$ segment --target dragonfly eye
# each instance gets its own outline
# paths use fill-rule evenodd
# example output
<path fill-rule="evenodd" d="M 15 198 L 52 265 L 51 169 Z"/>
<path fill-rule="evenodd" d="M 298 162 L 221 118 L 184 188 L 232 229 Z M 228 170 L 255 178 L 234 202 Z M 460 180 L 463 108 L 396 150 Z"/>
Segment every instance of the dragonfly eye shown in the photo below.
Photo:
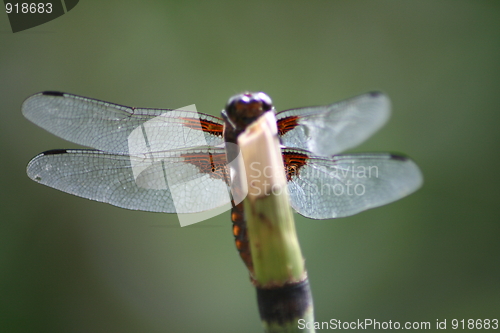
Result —
<path fill-rule="evenodd" d="M 271 98 L 266 94 L 262 92 L 258 92 L 260 93 L 255 94 L 255 99 L 260 100 L 261 104 L 262 102 L 262 107 L 263 111 L 271 111 L 269 110 L 273 109 L 273 104 Z"/>
<path fill-rule="evenodd" d="M 273 109 L 272 101 L 268 95 L 262 92 L 250 93 L 252 92 L 247 92 L 233 96 L 229 99 L 226 105 L 223 117 L 231 124 L 233 128 L 237 128 L 241 130 L 253 122 L 264 113 Z"/>
<path fill-rule="evenodd" d="M 227 117 L 231 118 L 232 116 L 233 118 L 236 113 L 237 109 L 237 105 L 240 101 L 240 95 L 236 95 L 236 96 L 231 97 L 227 103 L 224 110 Z"/>

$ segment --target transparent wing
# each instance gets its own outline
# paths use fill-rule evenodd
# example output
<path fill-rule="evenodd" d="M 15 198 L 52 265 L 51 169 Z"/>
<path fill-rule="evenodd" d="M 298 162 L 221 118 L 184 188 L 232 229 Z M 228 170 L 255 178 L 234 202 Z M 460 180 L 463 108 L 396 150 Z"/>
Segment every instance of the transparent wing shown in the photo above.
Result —
<path fill-rule="evenodd" d="M 287 174 L 292 207 L 300 214 L 313 219 L 323 219 L 349 216 L 368 209 L 384 205 L 404 197 L 415 191 L 422 185 L 423 177 L 417 165 L 409 158 L 386 153 L 374 154 L 361 154 L 339 155 L 332 158 L 323 158 L 312 155 L 305 151 L 300 151 L 284 149 L 284 156 L 290 155 Z"/>
<path fill-rule="evenodd" d="M 95 150 L 55 150 L 42 153 L 31 160 L 27 167 L 28 176 L 37 182 L 71 194 L 128 209 L 170 213 L 196 213 L 222 206 L 230 202 L 226 174 L 226 161 L 224 149 L 208 148 L 151 153 L 141 156 L 132 156 L 113 154 Z"/>
<path fill-rule="evenodd" d="M 358 145 L 368 138 L 384 125 L 390 115 L 390 101 L 387 96 L 379 92 L 372 92 L 340 102 L 325 106 L 307 107 L 283 111 L 277 114 L 278 123 L 282 144 L 287 147 L 303 149 L 320 156 L 331 156 Z"/>
<path fill-rule="evenodd" d="M 70 94 L 55 92 L 42 92 L 34 95 L 25 100 L 22 106 L 22 111 L 25 117 L 42 128 L 64 139 L 78 144 L 113 153 L 121 154 L 136 153 L 143 148 L 144 142 L 137 143 L 132 139 L 142 135 L 150 150 L 157 151 L 204 146 L 216 146 L 223 143 L 222 134 L 223 123 L 221 119 L 192 111 L 187 111 L 164 109 L 133 108 Z"/>

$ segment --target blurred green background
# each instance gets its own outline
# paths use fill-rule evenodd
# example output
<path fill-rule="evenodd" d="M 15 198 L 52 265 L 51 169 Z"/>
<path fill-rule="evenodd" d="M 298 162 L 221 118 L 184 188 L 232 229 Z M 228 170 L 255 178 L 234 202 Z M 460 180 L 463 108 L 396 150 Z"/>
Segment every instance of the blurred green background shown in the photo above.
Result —
<path fill-rule="evenodd" d="M 195 103 L 201 112 L 218 115 L 230 95 L 246 90 L 263 90 L 271 96 L 277 109 L 326 104 L 374 89 L 388 93 L 394 106 L 390 123 L 355 151 L 391 151 L 407 153 L 420 165 L 425 177 L 424 187 L 416 193 L 395 203 L 338 220 L 314 221 L 295 215 L 300 242 L 305 256 L 315 303 L 316 320 L 325 321 L 335 318 L 344 321 L 369 318 L 381 321 L 431 321 L 458 319 L 500 318 L 500 216 L 499 212 L 500 80 L 500 1 L 294 1 L 259 2 L 81 1 L 72 11 L 49 23 L 13 35 L 6 14 L 0 14 L 0 168 L 0 332 L 261 332 L 254 290 L 234 247 L 228 213 L 188 228 L 179 228 L 176 216 L 129 211 L 65 194 L 32 182 L 25 174 L 26 163 L 37 153 L 49 149 L 78 147 L 40 129 L 22 117 L 20 105 L 27 96 L 43 90 L 58 90 L 132 106 L 176 108 Z"/>

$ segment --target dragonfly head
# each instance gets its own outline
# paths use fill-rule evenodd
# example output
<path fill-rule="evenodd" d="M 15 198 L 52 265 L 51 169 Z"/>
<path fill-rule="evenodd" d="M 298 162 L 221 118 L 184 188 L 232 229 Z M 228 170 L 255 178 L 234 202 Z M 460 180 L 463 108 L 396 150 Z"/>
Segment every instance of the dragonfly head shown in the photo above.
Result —
<path fill-rule="evenodd" d="M 229 124 L 235 131 L 242 131 L 250 124 L 259 118 L 263 113 L 274 110 L 271 98 L 266 94 L 262 92 L 250 93 L 252 92 L 245 92 L 231 97 L 228 101 L 225 108 L 222 112 L 222 116 L 228 125 Z"/>

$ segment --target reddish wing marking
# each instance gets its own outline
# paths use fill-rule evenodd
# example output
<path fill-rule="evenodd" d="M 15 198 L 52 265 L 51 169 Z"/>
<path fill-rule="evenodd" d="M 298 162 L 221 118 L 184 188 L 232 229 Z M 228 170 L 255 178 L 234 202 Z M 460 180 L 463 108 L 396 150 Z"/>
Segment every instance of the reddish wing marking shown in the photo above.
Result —
<path fill-rule="evenodd" d="M 300 170 L 307 162 L 309 158 L 306 154 L 301 153 L 297 152 L 283 152 L 283 159 L 287 181 L 291 180 L 292 176 L 299 176 Z"/>
<path fill-rule="evenodd" d="M 185 126 L 192 129 L 201 130 L 216 136 L 222 136 L 223 132 L 223 125 L 207 120 L 199 119 L 185 118 L 181 118 L 184 122 Z M 201 129 L 200 127 L 201 124 Z"/>
<path fill-rule="evenodd" d="M 209 174 L 211 178 L 223 180 L 228 184 L 228 180 L 227 176 L 228 174 L 226 158 L 225 154 L 221 153 L 213 153 L 209 152 L 203 153 L 190 153 L 180 155 L 184 158 L 185 162 L 195 166 L 199 169 L 201 173 Z"/>
<path fill-rule="evenodd" d="M 298 125 L 298 116 L 291 116 L 278 120 L 277 123 L 278 131 L 279 135 L 283 135 L 292 130 Z"/>

